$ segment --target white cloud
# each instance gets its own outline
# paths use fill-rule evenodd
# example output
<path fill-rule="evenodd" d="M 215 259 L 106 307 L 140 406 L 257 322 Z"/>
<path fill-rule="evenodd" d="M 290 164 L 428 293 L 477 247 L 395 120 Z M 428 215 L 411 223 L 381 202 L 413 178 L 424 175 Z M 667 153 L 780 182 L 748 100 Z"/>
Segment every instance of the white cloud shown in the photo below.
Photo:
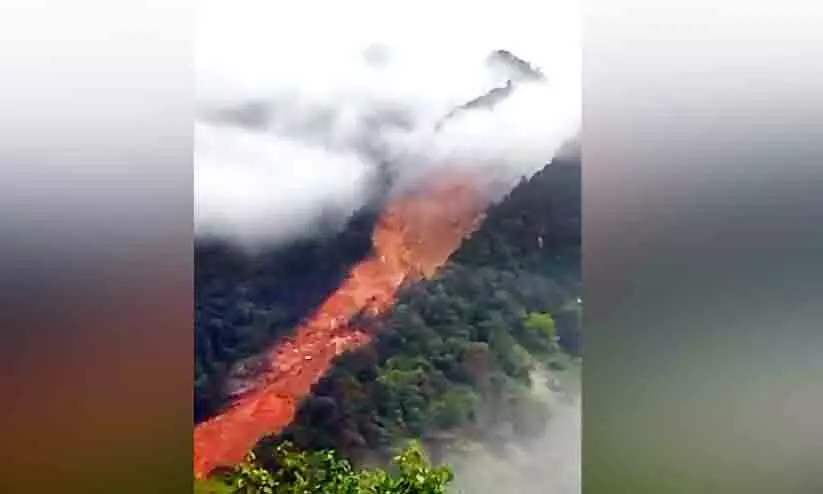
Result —
<path fill-rule="evenodd" d="M 445 166 L 497 165 L 502 172 L 529 173 L 550 159 L 561 142 L 576 132 L 580 117 L 580 59 L 578 0 L 558 0 L 547 4 L 522 0 L 477 4 L 459 1 L 383 2 L 373 0 L 280 2 L 261 0 L 203 0 L 196 29 L 196 77 L 198 117 L 195 135 L 196 203 L 195 221 L 198 233 L 211 233 L 246 241 L 279 240 L 301 232 L 327 206 L 350 212 L 367 198 L 368 181 L 380 160 L 389 160 L 401 176 Z M 479 111 L 456 118 L 437 135 L 430 131 L 434 123 L 452 108 L 502 83 L 483 64 L 490 51 L 505 48 L 543 69 L 549 84 L 521 88 L 492 111 Z M 367 54 L 380 54 L 380 64 L 370 64 Z"/>
<path fill-rule="evenodd" d="M 358 206 L 360 200 L 365 194 L 371 167 L 351 153 L 329 153 L 320 148 L 303 145 L 296 142 L 234 128 L 226 128 L 200 123 L 195 126 L 195 138 L 198 148 L 197 172 L 195 176 L 196 235 L 224 235 L 245 242 L 276 241 L 299 234 L 310 222 L 318 220 L 325 209 L 350 210 Z"/>

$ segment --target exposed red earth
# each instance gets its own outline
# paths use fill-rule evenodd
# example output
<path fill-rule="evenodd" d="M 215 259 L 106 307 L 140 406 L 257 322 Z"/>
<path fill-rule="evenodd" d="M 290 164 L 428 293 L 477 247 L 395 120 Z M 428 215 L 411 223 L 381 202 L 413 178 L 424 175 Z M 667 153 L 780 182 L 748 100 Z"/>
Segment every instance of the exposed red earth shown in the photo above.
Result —
<path fill-rule="evenodd" d="M 468 177 L 451 178 L 427 184 L 393 201 L 381 216 L 372 235 L 373 254 L 356 265 L 342 284 L 292 336 L 279 342 L 269 353 L 268 365 L 251 388 L 222 413 L 196 426 L 194 433 L 194 471 L 197 478 L 207 477 L 216 467 L 237 465 L 262 437 L 280 432 L 291 423 L 301 400 L 309 394 L 313 385 L 325 374 L 335 356 L 368 343 L 371 335 L 351 322 L 365 311 L 378 316 L 387 312 L 395 303 L 398 291 L 403 284 L 432 276 L 481 221 L 488 202 Z"/>

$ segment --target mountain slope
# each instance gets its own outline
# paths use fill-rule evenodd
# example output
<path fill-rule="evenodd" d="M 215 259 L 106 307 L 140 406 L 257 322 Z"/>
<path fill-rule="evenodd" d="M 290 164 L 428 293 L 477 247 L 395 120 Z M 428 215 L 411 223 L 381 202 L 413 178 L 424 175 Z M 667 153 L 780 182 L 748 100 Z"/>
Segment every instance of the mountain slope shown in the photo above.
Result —
<path fill-rule="evenodd" d="M 516 187 L 505 200 L 490 209 L 482 226 L 452 257 L 450 262 L 432 279 L 407 287 L 388 317 L 361 321 L 376 332 L 374 344 L 339 357 L 330 373 L 314 387 L 312 395 L 303 402 L 293 425 L 282 435 L 263 440 L 257 449 L 261 458 L 284 438 L 305 449 L 333 448 L 360 462 L 377 452 L 387 452 L 401 437 L 422 437 L 430 447 L 454 441 L 455 436 L 488 439 L 505 424 L 516 435 L 529 436 L 545 425 L 548 411 L 533 399 L 529 391 L 531 370 L 537 365 L 563 361 L 555 343 L 555 333 L 567 353 L 579 354 L 580 236 L 580 163 L 577 157 L 557 160 L 529 180 Z"/>
<path fill-rule="evenodd" d="M 238 363 L 247 359 L 251 362 L 281 337 L 291 333 L 296 325 L 315 310 L 344 279 L 350 267 L 369 253 L 376 212 L 369 208 L 356 215 L 342 231 L 318 234 L 251 255 L 237 250 L 230 245 L 213 242 L 200 242 L 195 247 L 195 422 L 199 422 L 213 415 L 229 402 L 233 373 L 242 368 Z"/>

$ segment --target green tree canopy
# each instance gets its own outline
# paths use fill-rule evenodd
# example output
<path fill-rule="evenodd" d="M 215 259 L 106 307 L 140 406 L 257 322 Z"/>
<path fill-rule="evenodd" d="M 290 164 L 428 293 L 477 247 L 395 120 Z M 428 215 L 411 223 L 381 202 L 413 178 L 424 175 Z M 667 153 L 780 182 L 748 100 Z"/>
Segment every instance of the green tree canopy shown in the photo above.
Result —
<path fill-rule="evenodd" d="M 538 312 L 530 312 L 525 321 L 525 328 L 534 335 L 545 339 L 553 343 L 557 341 L 556 326 L 555 321 L 550 314 Z"/>
<path fill-rule="evenodd" d="M 312 494 L 316 493 L 331 494 L 445 494 L 447 485 L 454 477 L 448 467 L 432 467 L 420 444 L 414 442 L 394 458 L 394 468 L 390 470 L 378 469 L 355 470 L 348 461 L 329 450 L 305 452 L 294 449 L 290 443 L 280 443 L 276 449 L 272 459 L 278 466 L 269 470 L 256 463 L 254 455 L 250 454 L 248 460 L 220 477 L 195 483 L 195 492 L 201 494 Z"/>

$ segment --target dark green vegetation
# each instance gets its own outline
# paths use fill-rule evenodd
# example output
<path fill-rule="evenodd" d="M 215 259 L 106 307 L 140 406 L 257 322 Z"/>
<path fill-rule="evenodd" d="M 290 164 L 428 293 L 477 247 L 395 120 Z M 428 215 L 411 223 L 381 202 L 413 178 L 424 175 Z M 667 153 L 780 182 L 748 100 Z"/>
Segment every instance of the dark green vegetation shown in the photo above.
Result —
<path fill-rule="evenodd" d="M 367 255 L 371 246 L 371 235 L 375 214 L 370 210 L 355 216 L 343 231 L 337 234 L 321 234 L 252 255 L 234 250 L 230 246 L 215 242 L 199 243 L 195 249 L 195 422 L 200 421 L 212 415 L 228 401 L 224 391 L 229 369 L 238 361 L 255 356 L 269 347 L 281 336 L 287 334 L 337 287 L 347 273 L 350 266 Z"/>
<path fill-rule="evenodd" d="M 446 467 L 433 468 L 419 445 L 414 443 L 394 458 L 394 468 L 390 471 L 382 469 L 353 469 L 350 463 L 330 451 L 301 452 L 294 449 L 288 444 L 282 443 L 272 452 L 271 461 L 277 464 L 277 468 L 268 469 L 258 466 L 252 454 L 247 462 L 212 479 L 195 483 L 195 494 L 303 494 L 312 493 L 335 494 L 442 494 L 446 492 L 446 486 L 452 479 L 452 472 Z"/>
<path fill-rule="evenodd" d="M 580 352 L 580 223 L 581 171 L 579 157 L 557 160 L 529 180 L 521 183 L 506 199 L 489 209 L 485 222 L 433 279 L 405 288 L 392 312 L 381 320 L 361 321 L 376 330 L 374 344 L 342 356 L 301 405 L 295 423 L 281 435 L 263 439 L 257 446 L 255 466 L 247 465 L 229 475 L 229 484 L 246 475 L 281 482 L 279 490 L 236 490 L 228 492 L 299 492 L 297 476 L 284 467 L 285 443 L 294 444 L 293 461 L 306 470 L 299 476 L 326 483 L 324 471 L 341 472 L 343 480 L 331 487 L 306 492 L 441 492 L 446 479 L 435 473 L 429 490 L 390 490 L 400 480 L 378 470 L 355 474 L 349 467 L 392 458 L 395 446 L 409 438 L 420 439 L 436 461 L 460 438 L 499 443 L 501 438 L 537 436 L 547 422 L 547 406 L 531 392 L 530 372 L 541 366 L 561 367 Z M 249 258 L 217 245 L 199 246 L 196 255 L 197 348 L 196 361 L 196 419 L 213 414 L 225 401 L 220 391 L 231 364 L 261 352 L 308 314 L 334 289 L 352 264 L 367 255 L 374 216 L 365 213 L 355 218 L 342 233 L 299 242 Z M 331 459 L 331 449 L 347 460 Z M 422 459 L 416 462 L 420 468 L 429 468 Z"/>
<path fill-rule="evenodd" d="M 579 352 L 580 233 L 580 164 L 558 160 L 518 187 L 505 200 L 490 209 L 483 226 L 461 248 L 435 278 L 406 288 L 389 316 L 372 322 L 377 335 L 374 344 L 340 357 L 329 374 L 314 387 L 313 394 L 301 405 L 295 423 L 279 437 L 266 438 L 258 446 L 259 456 L 266 457 L 284 439 L 305 450 L 334 449 L 357 463 L 378 456 L 387 456 L 399 438 L 421 438 L 434 454 L 458 437 L 492 441 L 506 427 L 516 436 L 533 437 L 546 425 L 548 409 L 530 393 L 530 372 L 539 365 L 559 366 Z"/>

